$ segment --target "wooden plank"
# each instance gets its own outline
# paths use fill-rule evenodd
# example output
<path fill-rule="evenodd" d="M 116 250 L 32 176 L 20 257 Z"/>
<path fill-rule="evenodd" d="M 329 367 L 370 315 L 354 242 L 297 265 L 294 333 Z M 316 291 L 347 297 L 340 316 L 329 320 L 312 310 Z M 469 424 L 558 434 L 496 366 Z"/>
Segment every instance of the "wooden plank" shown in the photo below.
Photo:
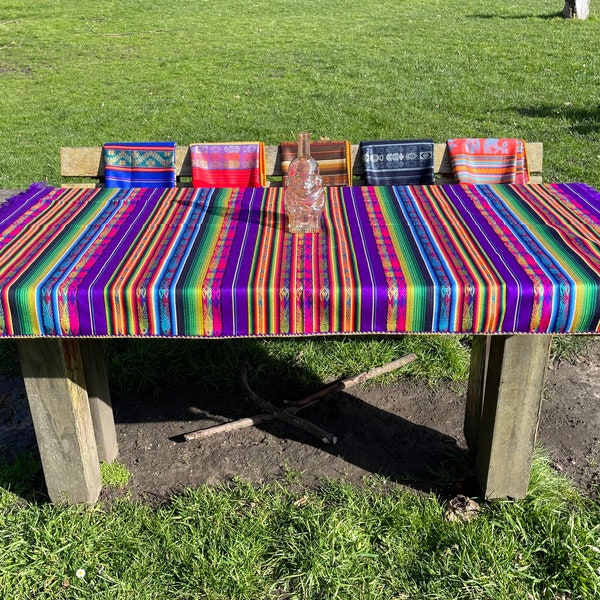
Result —
<path fill-rule="evenodd" d="M 468 448 L 473 452 L 477 452 L 479 430 L 480 426 L 484 400 L 484 394 L 491 336 L 485 335 L 474 335 L 472 343 L 470 367 L 467 394 L 464 427 L 464 433 Z"/>
<path fill-rule="evenodd" d="M 536 437 L 551 339 L 552 335 L 507 335 L 489 336 L 489 355 L 476 463 L 476 470 L 479 483 L 486 498 L 523 498 L 527 494 L 533 452 Z"/>
<path fill-rule="evenodd" d="M 53 502 L 81 502 L 92 503 L 97 500 L 101 487 L 99 462 L 78 342 L 74 339 L 30 338 L 16 340 L 26 389 L 37 439 L 49 496 Z"/>
<path fill-rule="evenodd" d="M 104 177 L 104 164 L 101 147 L 62 147 L 60 150 L 60 165 L 61 177 L 92 177 L 90 178 Z"/>
<path fill-rule="evenodd" d="M 104 166 L 101 147 L 62 147 L 60 153 L 61 177 L 78 178 L 93 178 L 100 179 L 104 177 Z M 434 148 L 434 170 L 437 175 L 447 176 L 437 183 L 453 182 L 451 165 L 446 143 L 435 143 Z M 532 175 L 532 181 L 541 181 L 541 177 L 543 162 L 543 144 L 539 142 L 526 143 L 530 171 Z M 267 177 L 281 177 L 281 164 L 278 144 L 265 147 L 266 169 Z M 176 146 L 176 174 L 178 178 L 191 178 L 191 165 L 188 146 Z M 359 145 L 352 145 L 352 172 L 354 177 L 360 178 L 363 174 L 362 163 L 358 154 Z"/>
<path fill-rule="evenodd" d="M 113 412 L 104 359 L 102 339 L 94 339 L 87 338 L 78 340 L 81 354 L 90 409 L 99 460 L 109 463 L 114 461 L 118 454 L 118 447 Z"/>

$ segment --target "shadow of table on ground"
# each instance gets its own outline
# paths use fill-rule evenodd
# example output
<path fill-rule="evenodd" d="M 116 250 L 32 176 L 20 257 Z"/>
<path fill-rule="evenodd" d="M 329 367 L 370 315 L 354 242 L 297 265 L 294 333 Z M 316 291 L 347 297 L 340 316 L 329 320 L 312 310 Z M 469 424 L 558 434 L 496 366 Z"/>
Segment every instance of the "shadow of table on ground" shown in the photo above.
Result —
<path fill-rule="evenodd" d="M 329 445 L 292 426 L 276 421 L 198 441 L 182 442 L 184 433 L 260 413 L 240 392 L 210 392 L 199 377 L 198 381 L 172 382 L 153 394 L 112 394 L 119 449 L 119 459 L 133 474 L 132 480 L 125 492 L 135 499 L 153 496 L 166 499 L 171 494 L 196 485 L 225 483 L 235 478 L 257 483 L 279 480 L 305 486 L 317 486 L 325 479 L 343 479 L 358 485 L 374 474 L 394 485 L 401 484 L 418 491 L 452 495 L 457 491 L 476 494 L 471 471 L 473 458 L 466 451 L 462 431 L 464 408 L 464 389 L 456 391 L 447 383 L 432 388 L 423 382 L 409 380 L 383 385 L 356 386 L 300 412 L 300 416 L 337 435 L 337 444 Z M 25 452 L 37 456 L 36 442 L 22 379 L 6 377 L 0 380 L 0 462 L 10 463 Z M 291 398 L 302 395 L 300 380 L 277 378 L 291 371 L 288 365 L 277 365 L 254 344 L 249 350 L 255 365 L 267 365 L 266 371 L 257 368 L 252 384 L 258 393 L 272 400 L 290 392 Z M 31 482 L 40 488 L 31 494 L 44 493 L 41 472 Z M 226 354 L 231 350 L 229 345 L 219 350 Z M 313 380 L 316 391 L 322 383 Z"/>
<path fill-rule="evenodd" d="M 316 486 L 325 479 L 342 479 L 360 485 L 372 474 L 421 492 L 433 492 L 445 496 L 457 493 L 476 493 L 472 476 L 472 456 L 466 451 L 461 431 L 464 408 L 464 398 L 448 386 L 434 390 L 423 383 L 406 381 L 387 385 L 358 388 L 351 394 L 343 392 L 301 412 L 302 417 L 337 435 L 336 445 L 325 444 L 307 433 L 284 423 L 273 421 L 229 433 L 218 434 L 202 440 L 183 441 L 184 433 L 253 415 L 259 412 L 240 395 L 223 395 L 207 392 L 190 385 L 170 387 L 156 397 L 126 401 L 116 398 L 114 402 L 121 459 L 134 475 L 133 494 L 142 495 L 146 492 L 166 496 L 188 486 L 224 483 L 234 478 L 259 483 L 280 480 L 310 487 Z"/>

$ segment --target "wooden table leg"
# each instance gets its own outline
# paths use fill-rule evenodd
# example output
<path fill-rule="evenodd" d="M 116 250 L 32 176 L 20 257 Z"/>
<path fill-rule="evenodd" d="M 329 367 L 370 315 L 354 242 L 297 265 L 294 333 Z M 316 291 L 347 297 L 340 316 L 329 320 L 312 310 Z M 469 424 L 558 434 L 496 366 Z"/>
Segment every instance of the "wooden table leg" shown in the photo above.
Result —
<path fill-rule="evenodd" d="M 485 380 L 485 389 L 477 447 L 476 469 L 479 482 L 486 498 L 524 498 L 528 490 L 532 458 L 536 436 L 551 340 L 551 335 L 498 335 L 489 337 L 489 355 Z"/>
<path fill-rule="evenodd" d="M 108 463 L 114 461 L 118 453 L 118 447 L 112 405 L 105 367 L 103 349 L 103 343 L 101 339 L 80 339 L 79 344 L 82 360 L 91 414 L 95 436 L 99 460 Z"/>
<path fill-rule="evenodd" d="M 73 339 L 36 338 L 17 340 L 17 346 L 49 496 L 53 502 L 95 502 L 99 496 L 101 485 L 99 462 L 78 341 Z"/>
<path fill-rule="evenodd" d="M 490 345 L 490 335 L 474 335 L 472 344 L 469 379 L 465 414 L 464 429 L 464 433 L 468 448 L 473 452 L 477 452 L 478 439 L 483 407 L 485 387 Z"/>

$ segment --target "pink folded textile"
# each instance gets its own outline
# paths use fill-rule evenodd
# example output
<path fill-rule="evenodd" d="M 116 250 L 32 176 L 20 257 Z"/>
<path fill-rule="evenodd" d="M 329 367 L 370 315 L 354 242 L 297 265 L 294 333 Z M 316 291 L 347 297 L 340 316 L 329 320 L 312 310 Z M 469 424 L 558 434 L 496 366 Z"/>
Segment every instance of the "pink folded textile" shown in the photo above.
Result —
<path fill-rule="evenodd" d="M 448 140 L 447 145 L 456 181 L 460 183 L 488 184 L 497 183 L 526 183 L 530 181 L 527 161 L 525 144 L 523 140 L 511 138 L 460 138 Z"/>
<path fill-rule="evenodd" d="M 206 143 L 190 145 L 192 180 L 193 187 L 219 187 L 228 188 L 251 187 L 261 187 L 266 185 L 265 156 L 264 142 L 230 142 L 228 143 Z"/>

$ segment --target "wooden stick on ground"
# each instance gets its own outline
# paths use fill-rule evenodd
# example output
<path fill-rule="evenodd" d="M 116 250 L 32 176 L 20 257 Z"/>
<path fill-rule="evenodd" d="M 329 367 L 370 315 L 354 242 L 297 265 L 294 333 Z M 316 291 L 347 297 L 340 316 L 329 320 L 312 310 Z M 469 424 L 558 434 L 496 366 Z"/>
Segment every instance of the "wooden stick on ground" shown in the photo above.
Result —
<path fill-rule="evenodd" d="M 334 382 L 317 392 L 304 397 L 296 401 L 287 402 L 283 408 L 279 409 L 253 392 L 247 383 L 247 374 L 248 364 L 243 362 L 240 368 L 240 377 L 243 388 L 253 402 L 266 412 L 247 418 L 237 420 L 191 432 L 184 435 L 185 441 L 204 439 L 216 434 L 230 432 L 259 424 L 263 422 L 278 419 L 303 429 L 319 437 L 326 443 L 336 443 L 336 437 L 305 420 L 295 416 L 296 412 L 312 405 L 324 398 L 383 374 L 391 372 L 416 360 L 417 356 L 412 353 L 401 358 L 355 376 Z"/>
<path fill-rule="evenodd" d="M 250 367 L 249 363 L 243 361 L 240 365 L 240 378 L 241 384 L 247 396 L 256 406 L 265 411 L 272 414 L 277 419 L 304 430 L 320 439 L 324 443 L 330 443 L 335 444 L 337 440 L 336 436 L 305 420 L 295 415 L 296 410 L 292 411 L 278 408 L 270 402 L 257 395 L 249 386 L 247 378 L 248 368 Z"/>
<path fill-rule="evenodd" d="M 184 437 L 185 441 L 204 439 L 217 434 L 225 433 L 253 426 L 266 421 L 270 421 L 276 418 L 273 413 L 264 413 L 236 420 L 198 430 L 185 434 Z"/>
<path fill-rule="evenodd" d="M 330 387 L 334 390 L 329 392 L 329 395 L 365 382 L 373 378 L 396 370 L 416 360 L 417 356 L 413 353 L 410 354 L 355 376 L 337 381 L 331 384 L 322 390 L 312 395 L 303 398 L 297 401 L 288 402 L 287 404 L 291 406 L 304 407 L 312 403 L 313 397 L 318 397 L 319 400 L 326 396 L 324 394 Z"/>

